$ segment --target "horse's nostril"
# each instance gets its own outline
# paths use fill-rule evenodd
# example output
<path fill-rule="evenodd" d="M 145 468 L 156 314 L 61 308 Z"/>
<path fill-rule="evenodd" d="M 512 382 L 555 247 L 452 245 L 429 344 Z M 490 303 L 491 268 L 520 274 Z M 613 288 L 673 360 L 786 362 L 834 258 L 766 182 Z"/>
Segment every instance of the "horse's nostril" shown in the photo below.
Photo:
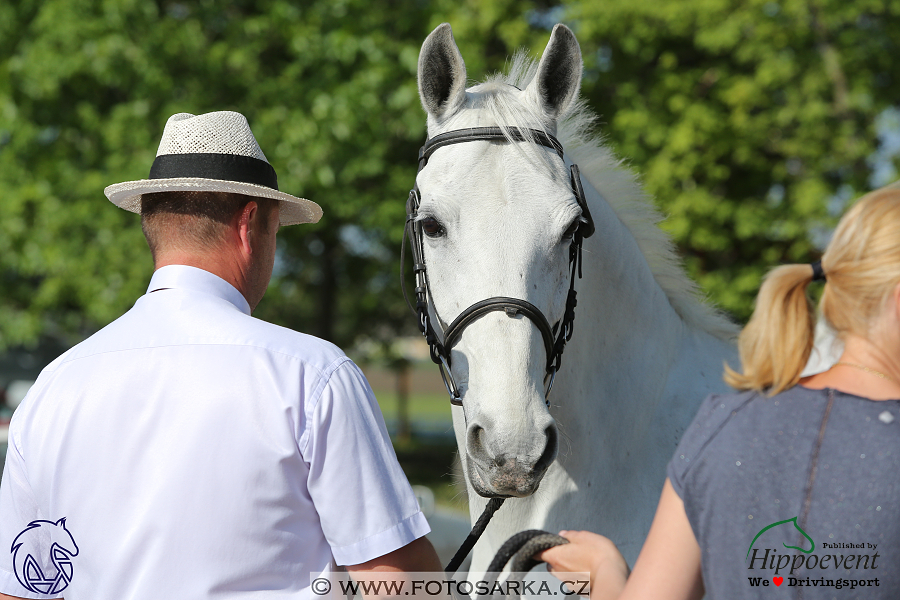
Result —
<path fill-rule="evenodd" d="M 494 461 L 497 467 L 503 467 L 507 461 L 507 456 L 506 454 L 502 454 L 495 457 Z"/>
<path fill-rule="evenodd" d="M 475 425 L 471 425 L 467 435 L 467 448 L 469 456 L 475 456 L 477 457 L 484 456 L 485 452 L 483 441 L 484 430 L 481 426 Z"/>
<path fill-rule="evenodd" d="M 535 464 L 534 469 L 536 472 L 540 473 L 547 469 L 556 457 L 558 445 L 558 438 L 557 429 L 555 423 L 551 423 L 545 430 L 546 445 L 544 451 L 541 456 Z"/>

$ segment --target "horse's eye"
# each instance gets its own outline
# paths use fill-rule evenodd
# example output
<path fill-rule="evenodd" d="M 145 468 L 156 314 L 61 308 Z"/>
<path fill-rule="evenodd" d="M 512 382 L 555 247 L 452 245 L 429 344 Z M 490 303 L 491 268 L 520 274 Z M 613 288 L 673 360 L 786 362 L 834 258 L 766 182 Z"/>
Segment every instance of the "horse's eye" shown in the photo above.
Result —
<path fill-rule="evenodd" d="M 565 231 L 563 234 L 563 239 L 567 240 L 571 240 L 578 228 L 581 224 L 581 217 L 573 221 Z"/>
<path fill-rule="evenodd" d="M 441 223 L 432 217 L 427 217 L 421 220 L 422 228 L 426 236 L 431 237 L 440 237 L 445 233 Z"/>

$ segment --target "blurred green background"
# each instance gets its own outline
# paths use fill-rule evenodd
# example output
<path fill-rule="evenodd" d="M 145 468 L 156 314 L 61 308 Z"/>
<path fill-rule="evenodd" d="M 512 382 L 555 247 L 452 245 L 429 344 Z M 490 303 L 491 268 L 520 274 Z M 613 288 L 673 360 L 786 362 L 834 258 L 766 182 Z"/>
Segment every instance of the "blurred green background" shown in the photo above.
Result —
<path fill-rule="evenodd" d="M 571 0 L 560 2 L 517 0 L 234 0 L 229 2 L 149 0 L 3 0 L 0 13 L 0 350 L 74 344 L 123 313 L 144 290 L 153 268 L 135 215 L 116 209 L 102 196 L 105 185 L 147 177 L 166 119 L 173 113 L 230 109 L 245 113 L 284 190 L 317 201 L 326 213 L 320 224 L 287 228 L 280 233 L 275 276 L 257 313 L 259 317 L 332 340 L 387 372 L 401 375 L 416 362 L 395 349 L 394 339 L 415 333 L 415 323 L 400 296 L 398 256 L 406 195 L 414 180 L 416 152 L 425 135 L 425 117 L 419 105 L 415 78 L 418 50 L 426 35 L 441 22 L 450 22 L 473 80 L 502 69 L 507 58 L 520 46 L 539 57 L 556 21 L 572 26 L 581 44 L 586 70 L 581 92 L 601 118 L 598 133 L 642 176 L 646 189 L 668 218 L 661 225 L 674 237 L 690 272 L 713 301 L 741 322 L 747 320 L 762 273 L 775 264 L 816 259 L 846 204 L 863 192 L 896 179 L 900 147 L 900 68 L 900 0 Z M 433 411 L 427 401 L 413 400 L 416 410 Z M 446 415 L 450 414 L 443 398 L 431 400 Z M 411 389 L 413 397 L 436 391 Z M 383 398 L 396 384 L 384 383 Z"/>

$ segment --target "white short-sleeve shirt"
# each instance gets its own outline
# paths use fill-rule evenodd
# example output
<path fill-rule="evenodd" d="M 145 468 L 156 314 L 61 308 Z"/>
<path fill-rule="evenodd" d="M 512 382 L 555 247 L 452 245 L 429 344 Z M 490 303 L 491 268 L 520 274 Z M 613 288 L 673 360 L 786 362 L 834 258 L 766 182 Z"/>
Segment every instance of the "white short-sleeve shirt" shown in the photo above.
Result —
<path fill-rule="evenodd" d="M 429 528 L 395 456 L 376 401 L 361 371 L 333 344 L 252 318 L 246 300 L 234 287 L 211 273 L 188 266 L 167 266 L 155 272 L 148 291 L 128 313 L 48 365 L 14 415 L 0 494 L 0 592 L 28 598 L 64 597 L 70 600 L 189 598 L 308 598 L 311 573 L 328 573 L 336 565 L 359 564 L 391 552 L 428 533 Z M 28 590 L 35 590 L 66 589 L 47 595 Z"/>

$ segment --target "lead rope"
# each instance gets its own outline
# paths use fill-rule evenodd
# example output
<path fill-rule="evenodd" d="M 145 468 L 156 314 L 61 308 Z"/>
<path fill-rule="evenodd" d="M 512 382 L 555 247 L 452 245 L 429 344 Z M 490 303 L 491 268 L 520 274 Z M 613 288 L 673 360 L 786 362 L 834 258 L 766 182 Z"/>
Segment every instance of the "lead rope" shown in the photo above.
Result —
<path fill-rule="evenodd" d="M 511 560 L 510 574 L 502 586 L 508 592 L 511 588 L 507 585 L 512 582 L 522 581 L 526 573 L 543 561 L 533 557 L 538 553 L 553 547 L 569 543 L 569 541 L 559 535 L 539 530 L 525 530 L 517 533 L 512 536 L 502 545 L 489 565 L 484 577 L 485 588 L 493 590 L 496 582 L 506 565 Z M 511 598 L 520 597 L 518 593 L 513 594 L 504 594 L 500 596 L 505 600 Z M 478 600 L 484 600 L 493 596 L 489 594 L 478 596 Z M 459 595 L 465 600 L 472 600 L 460 591 Z M 460 590 L 457 585 L 454 591 Z M 516 585 L 515 590 L 521 589 Z"/>
<path fill-rule="evenodd" d="M 517 533 L 512 536 L 502 545 L 489 565 L 486 574 L 486 582 L 493 584 L 508 562 L 512 561 L 510 572 L 519 575 L 511 576 L 512 580 L 520 580 L 523 574 L 542 562 L 533 556 L 537 553 L 559 545 L 570 543 L 559 535 L 540 530 L 526 530 Z"/>
<path fill-rule="evenodd" d="M 457 572 L 461 565 L 485 530 L 489 522 L 495 513 L 505 501 L 505 498 L 491 498 L 488 502 L 483 512 L 476 522 L 469 534 L 446 567 L 445 572 L 451 576 Z"/>

